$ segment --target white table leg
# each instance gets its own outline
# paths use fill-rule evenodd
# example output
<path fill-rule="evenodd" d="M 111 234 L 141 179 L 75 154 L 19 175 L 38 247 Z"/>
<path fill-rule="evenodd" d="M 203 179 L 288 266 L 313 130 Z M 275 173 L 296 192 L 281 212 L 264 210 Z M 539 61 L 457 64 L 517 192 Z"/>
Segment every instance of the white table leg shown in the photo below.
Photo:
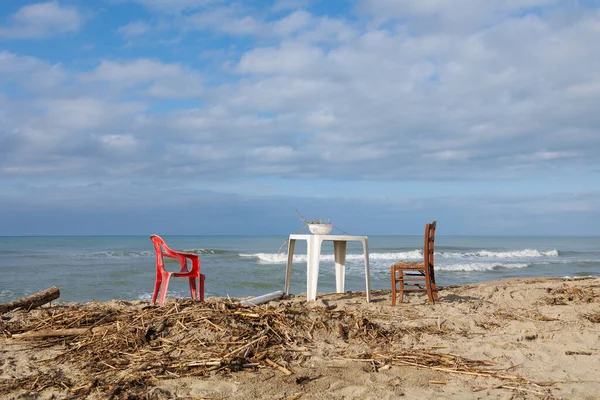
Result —
<path fill-rule="evenodd" d="M 363 241 L 363 249 L 364 255 L 365 269 L 366 289 L 366 293 L 367 303 L 371 302 L 370 301 L 370 268 L 369 261 L 368 242 L 368 238 L 365 237 Z"/>
<path fill-rule="evenodd" d="M 321 245 L 320 235 L 312 235 L 307 242 L 307 301 L 312 301 L 316 300 L 317 287 L 319 268 Z"/>
<path fill-rule="evenodd" d="M 335 265 L 336 285 L 336 289 L 337 293 L 343 293 L 345 284 L 345 268 L 347 241 L 334 241 L 334 251 Z"/>
<path fill-rule="evenodd" d="M 289 294 L 290 283 L 291 279 L 291 272 L 294 252 L 295 244 L 296 239 L 289 239 L 288 244 L 288 256 L 286 268 L 285 287 L 285 295 Z"/>

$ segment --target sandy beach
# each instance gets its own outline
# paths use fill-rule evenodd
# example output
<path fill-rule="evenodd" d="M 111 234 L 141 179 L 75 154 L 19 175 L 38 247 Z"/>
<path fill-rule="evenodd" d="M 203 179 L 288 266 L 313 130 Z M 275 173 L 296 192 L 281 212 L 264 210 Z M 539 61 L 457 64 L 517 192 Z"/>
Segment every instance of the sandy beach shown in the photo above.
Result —
<path fill-rule="evenodd" d="M 93 399 L 380 399 L 598 399 L 600 394 L 600 278 L 576 279 L 539 278 L 535 279 L 514 279 L 443 288 L 438 305 L 429 304 L 425 295 L 411 295 L 404 303 L 391 308 L 390 290 L 373 291 L 371 303 L 366 303 L 364 293 L 319 294 L 316 302 L 306 303 L 304 293 L 252 308 L 240 307 L 235 299 L 210 298 L 203 304 L 184 299 L 169 299 L 164 307 L 154 307 L 144 301 L 124 301 L 54 304 L 29 311 L 15 310 L 1 315 L 0 397 L 8 399 L 88 398 Z M 40 332 L 63 331 L 67 336 L 38 336 Z"/>

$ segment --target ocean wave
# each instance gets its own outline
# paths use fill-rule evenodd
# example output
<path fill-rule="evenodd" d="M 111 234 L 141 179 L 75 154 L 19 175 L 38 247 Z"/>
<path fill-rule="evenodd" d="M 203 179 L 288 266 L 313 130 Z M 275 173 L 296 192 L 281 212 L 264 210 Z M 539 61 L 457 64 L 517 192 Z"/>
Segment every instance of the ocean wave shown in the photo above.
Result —
<path fill-rule="evenodd" d="M 465 272 L 484 271 L 489 271 L 498 269 L 502 268 L 513 269 L 525 268 L 530 264 L 524 263 L 466 263 L 462 264 L 440 265 L 435 265 L 435 269 L 439 271 L 457 272 L 461 271 Z"/>
<path fill-rule="evenodd" d="M 9 290 L 4 290 L 0 291 L 0 298 L 12 298 L 10 297 L 14 296 L 14 292 Z"/>
<path fill-rule="evenodd" d="M 558 250 L 541 251 L 533 249 L 522 249 L 524 250 L 502 251 L 493 251 L 483 250 L 475 252 L 435 252 L 435 256 L 444 259 L 520 259 L 550 257 L 558 257 Z M 384 252 L 380 253 L 376 252 L 368 254 L 371 262 L 384 261 L 394 261 L 401 260 L 416 261 L 424 259 L 422 250 L 411 250 L 400 252 Z M 272 264 L 287 263 L 287 253 L 253 253 L 251 254 L 239 254 L 240 257 L 255 258 L 261 263 Z M 346 254 L 346 261 L 359 261 L 363 260 L 363 254 Z M 306 255 L 301 253 L 299 254 L 294 254 L 294 262 L 306 262 Z M 331 254 L 321 254 L 321 261 L 334 261 L 334 256 Z"/>
<path fill-rule="evenodd" d="M 87 259 L 94 258 L 98 259 L 115 258 L 144 257 L 154 256 L 154 251 L 102 251 L 104 252 L 84 253 L 72 254 L 72 258 Z"/>
<path fill-rule="evenodd" d="M 276 264 L 287 263 L 287 253 L 255 253 L 253 254 L 239 254 L 240 257 L 252 258 L 256 258 L 259 263 L 268 264 Z M 379 260 L 385 260 L 392 259 L 397 260 L 403 257 L 395 255 L 391 256 L 389 255 L 381 256 L 376 253 L 369 256 L 370 261 Z M 364 254 L 346 254 L 346 263 L 351 262 L 363 262 L 364 258 Z M 293 262 L 297 263 L 300 262 L 306 262 L 307 258 L 306 254 L 294 254 L 293 258 Z M 334 262 L 335 260 L 334 255 L 330 254 L 322 254 L 320 258 L 320 262 Z M 422 260 L 422 255 L 418 255 L 417 258 Z M 396 253 L 400 255 L 404 253 Z"/>
<path fill-rule="evenodd" d="M 373 253 L 369 253 L 369 259 L 372 260 L 423 260 L 423 254 L 422 250 L 411 250 L 413 251 L 399 252 Z"/>
<path fill-rule="evenodd" d="M 213 255 L 228 254 L 233 254 L 235 253 L 229 250 L 215 249 L 185 249 L 180 251 L 185 252 L 197 254 L 209 254 Z"/>
<path fill-rule="evenodd" d="M 153 250 L 146 250 L 142 251 L 108 251 L 88 253 L 73 254 L 72 257 L 78 259 L 107 259 L 120 258 L 143 257 L 154 257 L 155 253 Z M 235 254 L 235 252 L 217 249 L 186 249 L 182 250 L 175 250 L 200 255 L 206 255 Z"/>
<path fill-rule="evenodd" d="M 256 258 L 260 263 L 269 264 L 279 264 L 287 262 L 287 253 L 255 253 L 253 254 L 239 254 L 240 257 L 252 258 Z M 294 261 L 302 261 L 300 260 L 306 261 L 306 255 L 302 259 L 298 258 L 302 256 L 294 255 Z"/>
<path fill-rule="evenodd" d="M 460 252 L 446 252 L 436 253 L 436 256 L 440 256 L 442 258 L 505 258 L 524 258 L 547 257 L 558 257 L 559 253 L 557 249 L 545 251 L 541 251 L 534 249 L 520 249 L 522 250 L 496 251 L 482 250 L 475 252 L 468 252 L 464 253 Z"/>

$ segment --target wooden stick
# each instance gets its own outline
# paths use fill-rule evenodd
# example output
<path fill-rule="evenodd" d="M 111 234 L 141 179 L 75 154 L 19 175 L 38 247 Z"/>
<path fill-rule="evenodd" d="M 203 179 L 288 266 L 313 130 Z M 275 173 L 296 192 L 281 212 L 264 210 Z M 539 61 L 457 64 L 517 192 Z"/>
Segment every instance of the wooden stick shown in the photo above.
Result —
<path fill-rule="evenodd" d="M 226 358 L 242 350 L 267 337 L 265 334 L 257 339 L 250 342 L 232 351 L 223 357 L 224 358 Z"/>
<path fill-rule="evenodd" d="M 97 328 L 80 328 L 58 329 L 47 329 L 36 331 L 29 331 L 24 333 L 18 334 L 13 334 L 11 338 L 20 339 L 34 339 L 46 337 L 76 336 L 84 334 L 91 332 L 92 334 L 97 333 L 103 333 L 108 331 L 108 327 L 99 327 Z"/>
<path fill-rule="evenodd" d="M 539 395 L 545 395 L 545 393 L 528 389 L 515 387 L 507 386 L 504 385 L 500 387 L 503 388 L 513 390 L 522 391 Z"/>
<path fill-rule="evenodd" d="M 54 286 L 47 289 L 41 291 L 33 295 L 13 301 L 8 303 L 4 303 L 0 304 L 0 312 L 7 312 L 14 309 L 19 308 L 23 308 L 29 310 L 40 306 L 50 302 L 56 299 L 60 296 L 60 290 Z"/>
<path fill-rule="evenodd" d="M 282 372 L 287 375 L 291 375 L 292 373 L 291 371 L 280 365 L 276 363 L 268 358 L 266 358 L 265 361 L 271 366 L 276 368 Z"/>
<path fill-rule="evenodd" d="M 458 370 L 447 368 L 434 367 L 406 361 L 398 359 L 393 360 L 403 364 L 415 366 L 421 368 L 453 373 L 480 376 L 492 377 L 506 379 L 515 380 L 519 380 L 523 378 L 517 376 L 496 374 L 492 372 L 484 372 L 486 373 L 478 372 L 474 372 Z"/>

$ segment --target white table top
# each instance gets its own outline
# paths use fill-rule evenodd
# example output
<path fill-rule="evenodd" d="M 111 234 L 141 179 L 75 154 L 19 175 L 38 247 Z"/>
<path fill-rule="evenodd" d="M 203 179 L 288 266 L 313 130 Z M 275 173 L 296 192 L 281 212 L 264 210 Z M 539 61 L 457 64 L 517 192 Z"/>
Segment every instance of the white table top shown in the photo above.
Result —
<path fill-rule="evenodd" d="M 324 240 L 343 241 L 361 241 L 367 238 L 367 236 L 362 236 L 340 235 L 328 235 L 306 234 L 291 234 L 288 239 L 297 240 L 308 240 L 309 238 L 314 236 L 319 237 Z"/>

